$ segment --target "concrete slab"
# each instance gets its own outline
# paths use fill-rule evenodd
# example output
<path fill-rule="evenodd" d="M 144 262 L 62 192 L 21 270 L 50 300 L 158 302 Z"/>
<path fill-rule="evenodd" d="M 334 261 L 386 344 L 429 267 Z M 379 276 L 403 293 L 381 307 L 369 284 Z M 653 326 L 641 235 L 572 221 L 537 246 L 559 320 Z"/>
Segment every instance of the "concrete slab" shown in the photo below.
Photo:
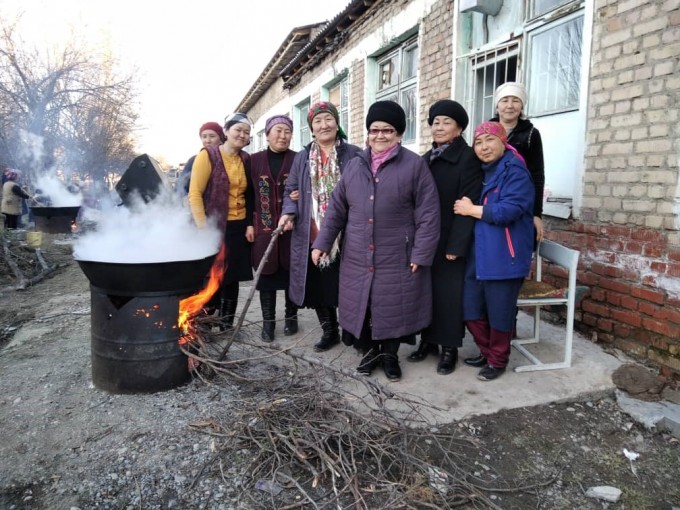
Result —
<path fill-rule="evenodd" d="M 623 363 L 580 335 L 574 333 L 572 367 L 565 369 L 516 373 L 512 369 L 529 361 L 513 348 L 508 371 L 495 381 L 486 382 L 476 379 L 478 369 L 462 365 L 462 358 L 479 354 L 470 335 L 466 336 L 463 347 L 459 352 L 460 361 L 452 374 L 443 376 L 436 373 L 437 359 L 433 356 L 419 363 L 406 363 L 406 357 L 415 347 L 402 345 L 399 353 L 403 376 L 399 382 L 389 382 L 379 367 L 372 376 L 392 391 L 419 401 L 419 410 L 433 423 L 447 423 L 478 414 L 492 414 L 502 409 L 525 407 L 576 399 L 592 394 L 614 391 L 611 374 Z M 277 322 L 275 346 L 287 347 L 297 344 L 293 350 L 348 369 L 355 369 L 362 357 L 355 349 L 340 345 L 324 353 L 315 353 L 312 348 L 321 332 L 314 310 L 302 309 L 299 313 L 300 331 L 296 336 L 283 337 L 283 292 L 279 292 L 277 307 Z M 564 328 L 543 322 L 541 326 L 541 345 L 529 347 L 544 361 L 559 361 L 563 354 Z M 518 333 L 520 337 L 530 338 L 533 318 L 520 311 L 518 319 Z M 246 317 L 249 323 L 256 324 L 262 319 L 257 292 Z M 250 288 L 242 286 L 240 299 L 244 300 Z M 362 395 L 362 385 L 356 384 L 355 391 Z M 250 326 L 259 334 L 257 326 Z"/>
<path fill-rule="evenodd" d="M 627 393 L 620 390 L 616 390 L 616 395 L 617 401 L 622 410 L 639 422 L 648 428 L 656 428 L 670 432 L 675 438 L 680 438 L 680 405 L 669 402 L 650 402 L 644 401 L 630 397 Z"/>

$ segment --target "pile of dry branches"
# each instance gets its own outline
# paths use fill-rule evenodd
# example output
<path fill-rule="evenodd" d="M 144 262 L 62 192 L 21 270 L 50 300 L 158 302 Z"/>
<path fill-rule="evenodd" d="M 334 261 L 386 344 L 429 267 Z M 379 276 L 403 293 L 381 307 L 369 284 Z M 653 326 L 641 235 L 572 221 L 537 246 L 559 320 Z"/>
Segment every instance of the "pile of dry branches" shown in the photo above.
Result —
<path fill-rule="evenodd" d="M 48 264 L 40 248 L 31 248 L 18 241 L 7 231 L 3 231 L 0 237 L 0 241 L 2 245 L 2 256 L 0 260 L 0 292 L 13 290 L 24 289 L 37 283 L 56 270 L 57 264 Z"/>
<path fill-rule="evenodd" d="M 216 319 L 204 318 L 196 323 L 195 341 L 185 352 L 200 364 L 195 374 L 210 384 L 217 384 L 223 378 L 233 383 L 237 379 L 243 399 L 230 402 L 228 416 L 197 421 L 191 428 L 214 437 L 215 453 L 193 482 L 210 472 L 224 476 L 222 467 L 234 464 L 228 459 L 237 452 L 249 451 L 253 456 L 242 474 L 242 496 L 251 508 L 330 508 L 339 509 L 450 508 L 465 505 L 476 508 L 498 508 L 489 495 L 495 492 L 522 491 L 555 482 L 556 476 L 523 487 L 515 480 L 504 480 L 489 466 L 479 467 L 480 448 L 474 437 L 461 428 L 447 427 L 452 433 L 428 426 L 423 410 L 431 405 L 395 393 L 374 379 L 307 355 L 294 345 L 283 349 L 256 341 L 257 326 L 247 324 L 240 331 L 214 335 L 208 332 Z"/>

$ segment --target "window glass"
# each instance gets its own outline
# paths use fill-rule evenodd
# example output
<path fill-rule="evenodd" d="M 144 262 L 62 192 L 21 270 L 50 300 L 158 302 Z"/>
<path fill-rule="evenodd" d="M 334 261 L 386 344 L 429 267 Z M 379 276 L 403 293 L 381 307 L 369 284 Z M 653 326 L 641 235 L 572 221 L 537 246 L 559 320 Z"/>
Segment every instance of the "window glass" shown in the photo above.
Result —
<path fill-rule="evenodd" d="M 531 114 L 536 115 L 578 108 L 579 99 L 581 61 L 581 51 L 583 24 L 583 17 L 579 16 L 568 21 L 552 26 L 548 29 L 536 34 L 531 37 L 530 80 L 531 100 L 528 105 Z"/>
<path fill-rule="evenodd" d="M 534 0 L 533 5 L 533 16 L 539 16 L 548 12 L 554 9 L 570 2 L 572 0 Z"/>
<path fill-rule="evenodd" d="M 347 132 L 349 124 L 348 86 L 348 80 L 346 77 L 336 84 L 328 88 L 328 99 L 338 110 L 340 121 L 340 126 Z"/>
<path fill-rule="evenodd" d="M 309 102 L 307 102 L 297 106 L 298 111 L 298 115 L 296 121 L 299 131 L 299 138 L 300 148 L 306 146 L 311 140 L 311 134 L 307 118 L 309 112 L 310 106 Z"/>
<path fill-rule="evenodd" d="M 376 100 L 391 100 L 399 103 L 406 112 L 407 125 L 403 137 L 403 142 L 407 144 L 415 142 L 417 125 L 417 75 L 419 60 L 419 53 L 416 38 L 407 41 L 397 48 L 377 59 L 378 73 L 378 82 L 376 88 Z"/>

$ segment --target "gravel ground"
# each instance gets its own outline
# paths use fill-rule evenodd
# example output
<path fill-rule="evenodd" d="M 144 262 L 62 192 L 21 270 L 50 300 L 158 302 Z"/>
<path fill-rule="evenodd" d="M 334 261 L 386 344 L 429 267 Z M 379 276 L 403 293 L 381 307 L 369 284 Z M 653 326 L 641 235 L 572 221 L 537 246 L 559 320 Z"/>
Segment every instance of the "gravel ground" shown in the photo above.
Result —
<path fill-rule="evenodd" d="M 91 380 L 89 294 L 88 283 L 62 244 L 44 248 L 46 259 L 64 264 L 53 276 L 26 290 L 0 293 L 0 509 L 212 509 L 295 508 L 302 500 L 299 490 L 287 488 L 274 497 L 268 487 L 246 476 L 249 463 L 259 452 L 251 445 L 224 450 L 224 434 L 240 425 L 238 409 L 271 398 L 269 388 L 222 379 L 210 381 L 196 379 L 179 388 L 154 394 L 112 395 L 93 387 Z M 465 508 L 624 509 L 680 509 L 680 443 L 670 435 L 643 428 L 622 412 L 610 395 L 581 401 L 505 411 L 431 429 L 421 435 L 426 443 L 430 434 L 444 434 L 461 440 L 452 451 L 469 480 L 495 489 L 484 492 L 485 499 L 470 499 Z M 588 487 L 608 484 L 624 491 L 618 504 L 585 497 Z M 329 503 L 329 479 L 322 479 L 318 487 L 304 486 L 319 508 L 339 508 Z M 252 378 L 268 376 L 281 366 L 259 362 L 248 369 Z M 432 485 L 425 480 L 420 487 L 421 503 L 410 508 L 430 508 Z M 396 508 L 374 493 L 367 508 Z M 639 459 L 631 462 L 622 454 L 624 448 L 641 454 Z M 435 464 L 441 460 L 436 453 L 426 460 Z M 434 508 L 453 507 L 452 499 Z M 370 494 L 371 487 L 361 485 L 362 494 Z"/>

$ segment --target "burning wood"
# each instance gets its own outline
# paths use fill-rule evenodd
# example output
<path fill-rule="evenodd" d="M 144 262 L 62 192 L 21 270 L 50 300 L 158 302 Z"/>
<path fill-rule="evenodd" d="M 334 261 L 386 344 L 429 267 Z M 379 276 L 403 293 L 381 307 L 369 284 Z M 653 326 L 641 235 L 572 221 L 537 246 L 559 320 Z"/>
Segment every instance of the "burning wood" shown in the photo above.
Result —
<path fill-rule="evenodd" d="M 194 336 L 194 319 L 219 288 L 224 276 L 224 262 L 226 250 L 224 242 L 210 270 L 210 274 L 208 282 L 204 288 L 198 293 L 180 301 L 178 327 L 181 333 L 180 340 L 180 344 L 190 342 Z"/>

